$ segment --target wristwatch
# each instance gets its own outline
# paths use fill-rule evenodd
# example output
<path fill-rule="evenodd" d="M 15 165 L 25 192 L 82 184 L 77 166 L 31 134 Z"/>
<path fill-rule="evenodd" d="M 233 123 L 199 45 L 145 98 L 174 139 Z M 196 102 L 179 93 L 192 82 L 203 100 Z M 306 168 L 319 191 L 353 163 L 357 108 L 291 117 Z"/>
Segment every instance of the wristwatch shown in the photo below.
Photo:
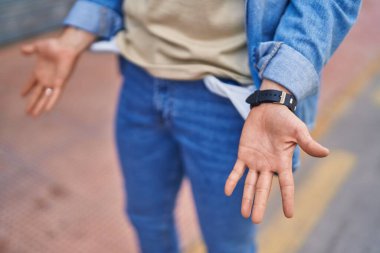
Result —
<path fill-rule="evenodd" d="M 283 91 L 275 90 L 257 90 L 246 99 L 246 102 L 251 105 L 251 109 L 254 107 L 259 105 L 263 103 L 274 103 L 281 104 L 287 106 L 293 113 L 296 109 L 297 102 L 295 96 L 292 95 Z"/>

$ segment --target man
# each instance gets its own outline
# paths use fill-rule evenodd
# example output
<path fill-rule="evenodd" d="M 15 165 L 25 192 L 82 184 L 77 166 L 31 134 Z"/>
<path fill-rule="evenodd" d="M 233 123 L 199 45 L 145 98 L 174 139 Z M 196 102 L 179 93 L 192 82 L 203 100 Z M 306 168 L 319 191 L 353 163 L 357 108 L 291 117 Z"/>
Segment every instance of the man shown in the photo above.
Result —
<path fill-rule="evenodd" d="M 329 151 L 312 139 L 307 128 L 314 122 L 321 70 L 343 39 L 356 19 L 360 5 L 360 0 L 311 0 L 307 1 L 269 0 L 192 0 L 141 1 L 133 0 L 78 0 L 64 23 L 68 26 L 58 38 L 39 41 L 22 48 L 24 54 L 37 54 L 37 63 L 31 79 L 23 91 L 23 95 L 32 94 L 27 111 L 36 116 L 52 108 L 61 94 L 77 60 L 85 49 L 98 38 L 109 38 L 125 27 L 118 35 L 117 43 L 121 50 L 120 67 L 124 79 L 120 94 L 116 122 L 116 140 L 127 193 L 127 213 L 136 230 L 142 252 L 179 252 L 173 217 L 175 198 L 184 174 L 190 179 L 203 236 L 209 253 L 256 252 L 254 241 L 255 226 L 238 213 L 256 223 L 262 222 L 273 176 L 278 175 L 282 196 L 284 215 L 289 218 L 293 216 L 294 188 L 292 170 L 298 166 L 299 154 L 297 144 L 309 155 L 320 157 L 327 156 Z M 212 75 L 229 84 L 247 86 L 253 83 L 259 91 L 248 99 L 252 107 L 245 123 L 228 99 L 217 96 L 206 89 L 202 80 L 207 75 Z"/>

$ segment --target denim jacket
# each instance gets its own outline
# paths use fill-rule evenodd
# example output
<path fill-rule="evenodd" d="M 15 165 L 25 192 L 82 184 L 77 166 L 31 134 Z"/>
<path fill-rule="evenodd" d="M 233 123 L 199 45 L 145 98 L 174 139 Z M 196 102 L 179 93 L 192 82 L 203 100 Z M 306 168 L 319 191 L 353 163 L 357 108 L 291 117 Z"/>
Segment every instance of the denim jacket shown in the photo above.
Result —
<path fill-rule="evenodd" d="M 321 75 L 322 69 L 344 38 L 356 20 L 361 4 L 361 0 L 246 0 L 245 14 L 246 20 L 245 24 L 249 58 L 249 65 L 254 83 L 258 89 L 263 79 L 268 79 L 278 83 L 286 88 L 294 94 L 298 102 L 296 113 L 309 127 L 313 126 L 315 120 Z M 104 39 L 109 39 L 123 28 L 123 13 L 122 8 L 123 0 L 78 0 L 63 23 L 92 33 Z"/>

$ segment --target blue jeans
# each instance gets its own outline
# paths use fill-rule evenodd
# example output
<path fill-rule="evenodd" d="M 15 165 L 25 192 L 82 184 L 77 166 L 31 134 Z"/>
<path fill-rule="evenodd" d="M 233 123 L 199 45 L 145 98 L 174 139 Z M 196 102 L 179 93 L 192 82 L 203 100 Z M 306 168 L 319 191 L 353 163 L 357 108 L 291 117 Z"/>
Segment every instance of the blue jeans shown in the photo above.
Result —
<path fill-rule="evenodd" d="M 186 81 L 168 80 L 153 77 L 140 67 L 121 58 L 121 69 L 124 79 L 120 94 L 116 119 L 116 141 L 125 184 L 127 213 L 138 235 L 141 250 L 145 253 L 170 253 L 179 252 L 178 244 L 173 215 L 176 197 L 183 177 L 186 176 L 190 181 L 203 237 L 209 253 L 252 253 L 256 251 L 254 243 L 255 227 L 249 219 L 245 219 L 239 214 L 244 180 L 239 183 L 232 197 L 225 197 L 224 192 L 224 183 L 236 159 L 241 130 L 244 122 L 229 100 L 213 94 L 206 89 L 202 80 Z"/>

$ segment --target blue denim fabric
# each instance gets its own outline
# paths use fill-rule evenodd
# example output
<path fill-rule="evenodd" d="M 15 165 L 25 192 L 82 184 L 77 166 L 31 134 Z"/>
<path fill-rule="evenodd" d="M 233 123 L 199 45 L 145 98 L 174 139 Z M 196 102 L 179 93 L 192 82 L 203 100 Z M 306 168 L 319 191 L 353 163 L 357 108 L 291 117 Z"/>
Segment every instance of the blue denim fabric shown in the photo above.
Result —
<path fill-rule="evenodd" d="M 324 66 L 342 41 L 355 21 L 361 5 L 361 0 L 310 0 L 306 1 L 292 0 L 246 0 L 246 28 L 249 56 L 249 65 L 255 85 L 259 88 L 263 79 L 268 79 L 276 82 L 284 86 L 296 96 L 299 105 L 296 113 L 310 128 L 314 124 L 316 113 L 321 71 Z M 103 37 L 108 37 L 122 28 L 118 20 L 122 19 L 122 0 L 79 0 L 66 20 L 65 24 L 79 27 Z M 84 10 L 84 3 L 93 4 L 91 12 Z M 106 25 L 96 29 L 102 20 Z M 97 4 L 99 11 L 95 10 Z M 105 11 L 108 7 L 109 11 Z"/>
<path fill-rule="evenodd" d="M 67 26 L 72 26 L 86 31 L 92 33 L 96 35 L 101 39 L 109 39 L 113 37 L 117 32 L 123 29 L 124 23 L 122 13 L 122 0 L 115 0 L 111 1 L 107 0 L 78 0 L 74 5 L 69 13 L 65 19 L 63 23 Z"/>
<path fill-rule="evenodd" d="M 316 113 L 321 71 L 324 66 L 342 41 L 356 20 L 361 4 L 361 0 L 310 0 L 306 1 L 290 0 L 247 0 L 246 26 L 250 66 L 254 82 L 259 89 L 262 79 L 268 79 L 283 85 L 295 95 L 298 101 L 298 108 L 296 113 L 310 128 L 314 124 Z"/>
<path fill-rule="evenodd" d="M 209 253 L 251 253 L 256 252 L 254 243 L 255 227 L 249 219 L 244 219 L 240 213 L 241 197 L 243 192 L 244 180 L 240 181 L 232 197 L 225 197 L 224 192 L 224 183 L 237 157 L 237 150 L 241 131 L 244 122 L 229 100 L 216 95 L 207 90 L 202 80 L 188 81 L 167 80 L 153 77 L 143 69 L 121 58 L 121 70 L 124 80 L 120 93 L 116 118 L 116 140 L 120 162 L 125 181 L 126 203 L 127 213 L 137 232 L 142 252 L 168 253 L 179 252 L 173 214 L 175 199 L 183 177 L 187 177 L 191 185 L 203 236 Z"/>

